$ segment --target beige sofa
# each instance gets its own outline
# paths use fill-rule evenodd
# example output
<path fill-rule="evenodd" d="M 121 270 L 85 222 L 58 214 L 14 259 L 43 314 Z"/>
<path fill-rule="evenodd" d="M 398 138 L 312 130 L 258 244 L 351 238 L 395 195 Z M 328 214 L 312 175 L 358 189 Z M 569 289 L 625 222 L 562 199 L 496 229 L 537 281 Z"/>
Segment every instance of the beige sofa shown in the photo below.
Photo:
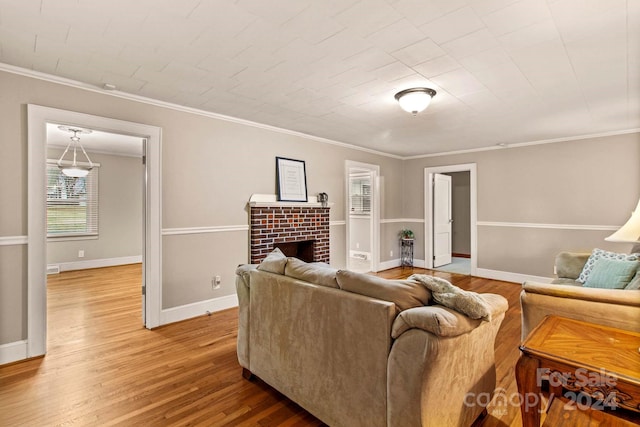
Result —
<path fill-rule="evenodd" d="M 522 340 L 548 315 L 555 315 L 588 322 L 627 330 L 640 332 L 640 290 L 587 288 L 582 286 L 577 280 L 590 254 L 586 253 L 578 253 L 562 252 L 556 256 L 556 269 L 558 277 L 550 284 L 546 284 L 534 282 L 524 282 L 520 297 L 522 313 Z"/>
<path fill-rule="evenodd" d="M 429 291 L 407 281 L 387 281 L 377 277 L 333 269 L 288 258 L 284 264 L 258 270 L 255 265 L 243 265 L 238 268 L 236 283 L 239 302 L 238 357 L 245 378 L 255 375 L 330 426 L 469 426 L 485 409 L 477 403 L 493 393 L 495 386 L 494 340 L 507 308 L 507 300 L 498 295 L 480 294 L 492 313 L 490 321 L 472 319 L 451 309 L 438 305 L 423 305 L 431 299 Z"/>

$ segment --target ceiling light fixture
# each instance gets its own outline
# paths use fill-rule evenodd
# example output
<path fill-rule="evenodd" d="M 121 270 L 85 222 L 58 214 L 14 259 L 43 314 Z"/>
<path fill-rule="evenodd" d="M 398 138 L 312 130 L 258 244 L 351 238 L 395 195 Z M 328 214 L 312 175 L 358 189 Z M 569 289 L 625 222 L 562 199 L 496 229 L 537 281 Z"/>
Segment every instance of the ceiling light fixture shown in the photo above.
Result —
<path fill-rule="evenodd" d="M 413 114 L 414 116 L 418 113 L 426 109 L 437 92 L 429 88 L 411 88 L 398 92 L 395 97 L 402 109 Z"/>
<path fill-rule="evenodd" d="M 63 174 L 70 177 L 86 177 L 91 169 L 93 169 L 94 165 L 80 142 L 80 138 L 76 135 L 81 134 L 88 134 L 93 131 L 87 129 L 73 128 L 65 126 L 59 126 L 58 128 L 64 131 L 73 133 L 73 136 L 70 137 L 70 141 L 67 145 L 63 153 L 57 162 L 58 167 L 61 169 Z M 77 159 L 77 150 L 78 144 L 89 164 L 78 164 Z M 64 161 L 64 158 L 73 143 L 73 159 L 70 165 L 68 161 Z"/>

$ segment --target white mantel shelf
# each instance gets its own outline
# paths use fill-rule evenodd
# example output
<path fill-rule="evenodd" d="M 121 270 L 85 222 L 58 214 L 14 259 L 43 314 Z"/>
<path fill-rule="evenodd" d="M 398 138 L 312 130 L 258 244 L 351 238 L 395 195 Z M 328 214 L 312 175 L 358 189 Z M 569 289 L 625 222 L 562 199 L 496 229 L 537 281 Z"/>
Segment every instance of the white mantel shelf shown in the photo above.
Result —
<path fill-rule="evenodd" d="M 277 201 L 277 196 L 274 194 L 253 194 L 248 202 L 251 207 L 298 207 L 319 208 L 323 208 L 322 203 L 317 202 L 317 196 L 308 196 L 308 202 Z M 334 203 L 328 203 L 326 207 L 331 207 Z"/>

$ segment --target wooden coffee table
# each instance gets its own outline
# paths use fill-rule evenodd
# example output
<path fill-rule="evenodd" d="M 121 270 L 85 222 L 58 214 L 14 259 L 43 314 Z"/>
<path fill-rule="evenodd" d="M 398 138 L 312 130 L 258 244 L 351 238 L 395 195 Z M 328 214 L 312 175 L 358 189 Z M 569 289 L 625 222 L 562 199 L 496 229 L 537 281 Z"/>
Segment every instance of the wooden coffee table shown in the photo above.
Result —
<path fill-rule="evenodd" d="M 540 427 L 541 387 L 543 378 L 548 379 L 552 393 L 563 393 L 566 398 L 575 398 L 572 404 L 576 410 L 602 411 L 606 408 L 608 413 L 640 421 L 640 333 L 625 331 L 618 329 L 555 316 L 547 316 L 530 334 L 520 347 L 522 354 L 516 365 L 516 376 L 521 406 L 523 427 Z"/>

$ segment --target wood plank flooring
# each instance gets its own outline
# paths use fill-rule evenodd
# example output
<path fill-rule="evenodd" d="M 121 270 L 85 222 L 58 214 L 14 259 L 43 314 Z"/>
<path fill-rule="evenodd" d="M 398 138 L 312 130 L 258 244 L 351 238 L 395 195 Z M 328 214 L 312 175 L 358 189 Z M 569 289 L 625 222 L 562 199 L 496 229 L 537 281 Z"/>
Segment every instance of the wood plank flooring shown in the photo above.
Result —
<path fill-rule="evenodd" d="M 243 379 L 236 357 L 237 308 L 165 326 L 151 331 L 142 328 L 140 291 L 141 265 L 134 265 L 70 272 L 48 276 L 48 352 L 46 357 L 0 366 L 0 426 L 138 425 L 151 426 L 178 425 L 228 426 L 322 426 L 321 422 L 261 381 Z M 520 332 L 519 284 L 419 269 L 396 268 L 378 274 L 388 278 L 403 278 L 413 273 L 432 274 L 449 280 L 464 289 L 503 294 L 509 301 L 510 307 L 496 341 L 498 389 L 504 391 L 503 404 L 492 405 L 482 426 L 519 426 L 520 420 L 519 409 L 507 403 L 508 396 L 516 392 L 514 368 L 517 357 Z"/>

